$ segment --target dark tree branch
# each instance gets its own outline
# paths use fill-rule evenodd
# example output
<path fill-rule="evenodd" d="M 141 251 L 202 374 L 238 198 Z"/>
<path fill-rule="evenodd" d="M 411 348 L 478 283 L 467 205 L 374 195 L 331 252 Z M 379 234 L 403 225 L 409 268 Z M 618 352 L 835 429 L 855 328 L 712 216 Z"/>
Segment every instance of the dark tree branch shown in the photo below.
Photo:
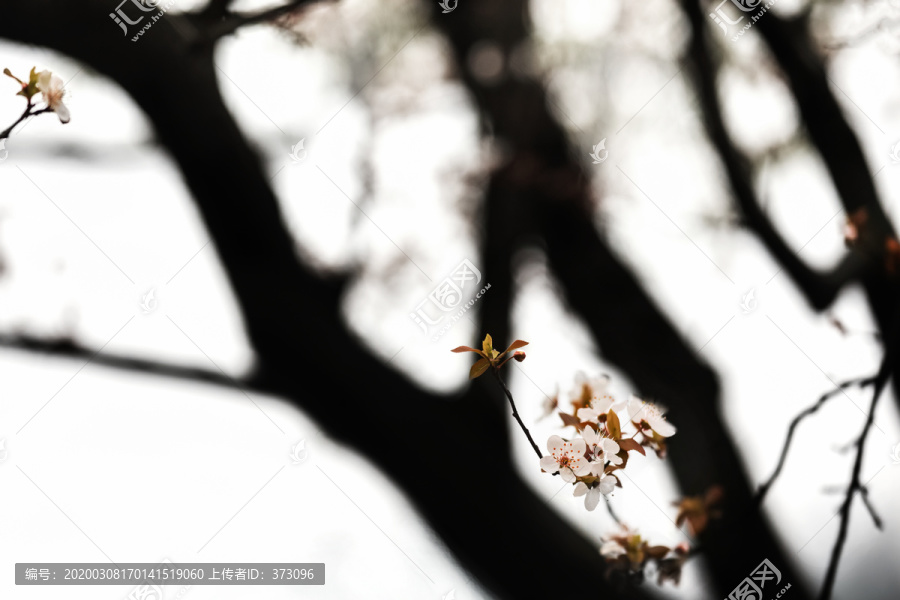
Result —
<path fill-rule="evenodd" d="M 266 174 L 221 99 L 211 48 L 198 50 L 171 28 L 155 27 L 136 44 L 126 42 L 96 14 L 109 8 L 100 0 L 72 3 L 59 0 L 34 0 L 0 6 L 0 36 L 25 43 L 49 46 L 84 62 L 122 86 L 145 112 L 181 171 L 218 252 L 237 300 L 258 364 L 256 377 L 316 419 L 331 436 L 363 454 L 397 483 L 462 564 L 494 594 L 502 598 L 553 597 L 559 593 L 559 572 L 601 573 L 605 564 L 593 541 L 578 533 L 520 478 L 510 455 L 508 420 L 479 380 L 457 401 L 427 393 L 374 357 L 340 319 L 340 286 L 325 282 L 299 263 Z M 346 431 L 347 412 L 383 433 L 376 445 Z M 433 444 L 434 436 L 453 438 L 464 432 L 476 444 Z M 422 474 L 432 472 L 440 464 L 441 489 L 423 484 Z M 368 401 L 373 388 L 391 395 L 388 404 Z M 598 578 L 595 590 L 609 598 L 621 597 Z M 542 547 L 541 553 L 509 553 L 509 548 Z M 430 426 L 409 427 L 409 414 Z M 491 468 L 475 469 L 487 456 L 491 456 Z M 185 110 L 185 97 L 202 110 Z M 409 447 L 427 447 L 428 453 L 408 452 Z M 628 598 L 643 599 L 647 594 L 636 590 Z"/>
<path fill-rule="evenodd" d="M 825 393 L 812 405 L 802 411 L 792 420 L 775 469 L 771 476 L 759 487 L 755 499 L 758 504 L 762 504 L 768 492 L 781 472 L 786 461 L 788 451 L 796 429 L 802 420 L 815 413 L 831 398 L 843 392 L 848 388 L 854 386 L 866 387 L 875 383 L 876 377 L 858 379 L 847 381 L 840 384 L 835 389 Z"/>
<path fill-rule="evenodd" d="M 188 367 L 98 351 L 84 346 L 69 338 L 55 339 L 45 339 L 24 335 L 0 335 L 0 347 L 16 351 L 21 351 L 64 358 L 90 361 L 91 363 L 128 371 L 177 379 L 194 381 L 224 387 L 236 387 L 265 392 L 257 381 L 232 377 L 219 371 Z"/>
<path fill-rule="evenodd" d="M 892 352 L 888 350 L 873 384 L 873 395 L 868 415 L 861 433 L 856 443 L 857 451 L 850 482 L 847 489 L 845 498 L 840 510 L 840 527 L 826 573 L 825 579 L 819 600 L 831 600 L 839 562 L 846 542 L 849 523 L 850 511 L 854 497 L 857 493 L 861 494 L 865 504 L 879 528 L 881 522 L 869 502 L 867 489 L 861 479 L 862 464 L 866 441 L 874 421 L 874 415 L 879 399 L 892 371 Z"/>
<path fill-rule="evenodd" d="M 726 173 L 733 195 L 744 217 L 744 221 L 757 235 L 791 278 L 809 303 L 817 310 L 823 310 L 831 305 L 841 288 L 861 274 L 863 263 L 862 258 L 851 251 L 831 272 L 821 273 L 812 269 L 789 247 L 761 207 L 754 189 L 751 167 L 746 157 L 736 148 L 727 132 L 716 88 L 716 75 L 721 67 L 716 59 L 717 49 L 713 47 L 705 33 L 707 19 L 696 0 L 682 0 L 682 4 L 691 24 L 691 34 L 688 46 L 688 58 L 701 105 L 708 136 L 719 156 Z"/>
<path fill-rule="evenodd" d="M 450 15 L 441 15 L 436 3 L 428 5 L 435 14 L 435 23 L 449 38 L 460 73 L 483 115 L 486 129 L 506 144 L 512 157 L 492 174 L 486 199 L 486 224 L 483 246 L 494 250 L 482 258 L 489 262 L 488 278 L 512 282 L 510 258 L 520 248 L 534 246 L 546 252 L 551 273 L 558 278 L 569 307 L 586 322 L 605 359 L 623 370 L 644 394 L 667 402 L 673 422 L 679 423 L 679 435 L 671 440 L 670 462 L 683 493 L 697 495 L 717 483 L 726 491 L 722 518 L 704 532 L 702 541 L 716 590 L 727 595 L 746 574 L 747 565 L 757 564 L 761 553 L 785 568 L 785 576 L 792 581 L 802 580 L 754 504 L 749 479 L 720 414 L 718 381 L 709 367 L 700 360 L 643 289 L 636 277 L 611 250 L 595 226 L 594 199 L 587 174 L 570 146 L 568 135 L 552 114 L 542 84 L 506 70 L 498 80 L 481 81 L 465 68 L 472 48 L 485 40 L 497 44 L 507 59 L 528 39 L 527 3 L 522 0 L 482 0 Z M 509 311 L 495 295 L 484 306 L 482 331 L 500 331 Z M 799 600 L 810 595 L 798 584 L 792 590 Z"/>
<path fill-rule="evenodd" d="M 250 13 L 238 13 L 226 11 L 208 25 L 204 34 L 204 43 L 212 43 L 232 33 L 241 28 L 257 24 L 267 23 L 300 10 L 321 0 L 292 0 L 282 5 Z M 201 16 L 208 16 L 204 11 Z"/>

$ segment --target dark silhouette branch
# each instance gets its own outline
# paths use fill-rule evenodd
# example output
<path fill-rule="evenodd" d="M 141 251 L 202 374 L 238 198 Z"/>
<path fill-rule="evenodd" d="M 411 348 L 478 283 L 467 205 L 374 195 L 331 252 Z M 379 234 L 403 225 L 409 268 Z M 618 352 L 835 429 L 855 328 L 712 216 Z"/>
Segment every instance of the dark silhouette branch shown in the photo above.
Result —
<path fill-rule="evenodd" d="M 225 10 L 208 25 L 204 33 L 204 42 L 211 43 L 233 33 L 241 28 L 253 25 L 271 22 L 322 0 L 291 0 L 286 3 L 278 6 L 253 12 L 232 12 Z M 202 11 L 199 16 L 207 16 L 210 14 Z"/>
<path fill-rule="evenodd" d="M 317 420 L 329 435 L 361 453 L 394 480 L 463 565 L 495 595 L 502 598 L 551 597 L 559 593 L 559 572 L 601 573 L 606 563 L 597 551 L 596 542 L 576 532 L 539 497 L 517 473 L 509 451 L 509 428 L 505 411 L 499 411 L 493 395 L 478 380 L 456 401 L 423 391 L 370 353 L 341 319 L 341 283 L 325 281 L 297 261 L 294 242 L 283 223 L 281 212 L 264 170 L 221 99 L 211 48 L 198 50 L 174 28 L 155 27 L 137 43 L 123 42 L 114 29 L 93 15 L 108 9 L 101 0 L 89 0 L 76 4 L 53 0 L 36 0 L 26 3 L 5 3 L 0 10 L 0 36 L 30 44 L 46 45 L 82 61 L 119 84 L 147 114 L 160 140 L 178 165 L 221 259 L 258 361 L 254 376 Z M 345 425 L 348 411 L 381 433 L 378 445 L 349 434 Z M 435 465 L 442 467 L 440 492 L 423 483 L 421 473 L 433 472 Z M 436 435 L 451 438 L 463 432 L 476 444 L 433 444 Z M 390 395 L 390 403 L 374 403 L 368 400 L 373 388 Z M 598 593 L 620 597 L 599 578 L 595 584 Z M 543 547 L 542 553 L 509 553 L 508 548 Z M 430 426 L 410 428 L 410 414 Z M 491 469 L 472 469 L 490 455 Z M 429 453 L 409 453 L 410 447 L 430 447 Z M 184 97 L 203 110 L 185 110 Z M 630 593 L 629 598 L 647 598 L 640 590 Z M 87 34 L 95 43 L 82 43 Z M 167 13 L 164 20 L 181 18 Z"/>
<path fill-rule="evenodd" d="M 209 384 L 224 387 L 237 387 L 264 392 L 271 391 L 263 389 L 259 382 L 240 378 L 235 378 L 217 371 L 183 366 L 99 351 L 85 346 L 69 338 L 46 339 L 25 335 L 0 335 L 0 347 L 12 350 L 53 356 L 63 358 L 89 361 L 94 364 L 140 373 Z"/>
<path fill-rule="evenodd" d="M 886 352 L 884 359 L 873 384 L 873 395 L 868 414 L 862 431 L 856 443 L 857 449 L 851 479 L 846 492 L 845 498 L 839 511 L 840 523 L 838 535 L 831 556 L 819 600 L 831 600 L 839 562 L 845 546 L 849 524 L 850 511 L 854 497 L 858 492 L 863 497 L 863 501 L 879 528 L 881 521 L 871 506 L 865 485 L 861 479 L 862 464 L 866 441 L 873 424 L 875 411 L 883 390 L 892 373 L 892 361 L 890 357 L 891 352 Z"/>
<path fill-rule="evenodd" d="M 844 392 L 847 388 L 855 386 L 865 387 L 874 384 L 877 377 L 871 377 L 843 382 L 834 389 L 825 393 L 812 405 L 800 412 L 791 422 L 775 469 L 771 476 L 759 487 L 755 497 L 758 504 L 762 504 L 768 492 L 783 469 L 795 431 L 802 420 L 815 413 L 831 398 Z"/>
<path fill-rule="evenodd" d="M 811 268 L 790 248 L 762 208 L 754 190 L 751 166 L 745 155 L 736 148 L 727 132 L 716 88 L 716 76 L 720 69 L 717 50 L 706 35 L 706 17 L 696 0 L 682 0 L 682 5 L 689 19 L 691 27 L 687 58 L 701 105 L 707 134 L 719 156 L 735 200 L 743 215 L 743 222 L 753 230 L 797 286 L 811 306 L 818 310 L 823 310 L 831 305 L 841 289 L 861 273 L 863 266 L 861 258 L 851 251 L 831 272 L 819 272 Z"/>
<path fill-rule="evenodd" d="M 489 281 L 511 281 L 512 257 L 522 248 L 536 248 L 545 253 L 551 276 L 557 277 L 565 303 L 585 322 L 604 358 L 622 370 L 647 397 L 657 398 L 669 405 L 671 419 L 679 424 L 679 435 L 672 439 L 669 460 L 684 495 L 698 495 L 718 483 L 725 491 L 723 517 L 704 531 L 702 544 L 708 551 L 704 556 L 717 590 L 726 596 L 746 574 L 746 568 L 762 554 L 779 564 L 790 581 L 801 581 L 790 556 L 784 553 L 771 528 L 756 509 L 748 476 L 720 413 L 718 381 L 710 368 L 700 360 L 598 231 L 589 177 L 571 147 L 568 134 L 550 111 L 547 94 L 541 83 L 506 70 L 497 78 L 483 82 L 465 67 L 472 49 L 487 40 L 498 46 L 508 63 L 517 48 L 528 41 L 527 3 L 520 0 L 483 0 L 447 17 L 429 2 L 436 26 L 448 37 L 461 75 L 482 113 L 486 131 L 503 140 L 511 157 L 492 174 L 485 201 L 485 227 L 482 244 Z M 496 295 L 484 304 L 481 331 L 504 332 L 509 312 L 508 299 Z M 791 589 L 798 599 L 810 597 L 800 584 Z M 510 337 L 496 333 L 498 340 Z"/>

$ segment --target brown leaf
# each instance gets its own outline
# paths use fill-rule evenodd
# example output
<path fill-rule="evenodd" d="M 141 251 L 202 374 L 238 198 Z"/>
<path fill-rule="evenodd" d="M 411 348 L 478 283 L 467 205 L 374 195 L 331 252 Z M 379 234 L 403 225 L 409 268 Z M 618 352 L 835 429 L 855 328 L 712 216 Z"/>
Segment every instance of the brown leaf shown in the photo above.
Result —
<path fill-rule="evenodd" d="M 565 426 L 573 426 L 579 429 L 581 423 L 578 418 L 570 414 L 565 413 L 560 411 L 558 414 L 562 420 Z"/>
<path fill-rule="evenodd" d="M 632 438 L 623 438 L 617 441 L 618 446 L 627 452 L 633 450 L 638 452 L 645 456 L 647 455 L 643 447 L 637 441 Z"/>
<path fill-rule="evenodd" d="M 528 342 L 521 340 L 516 340 L 503 352 L 506 353 L 528 345 Z"/>
<path fill-rule="evenodd" d="M 621 427 L 619 419 L 615 412 L 611 408 L 607 414 L 607 422 L 606 426 L 612 439 L 617 440 L 621 437 Z"/>
<path fill-rule="evenodd" d="M 474 352 L 480 354 L 481 354 L 481 351 L 471 347 L 465 346 L 460 346 L 456 348 L 451 350 L 451 352 L 457 353 L 468 352 Z"/>
<path fill-rule="evenodd" d="M 476 378 L 483 374 L 490 366 L 490 362 L 485 358 L 480 358 L 476 363 L 472 365 L 471 370 L 470 368 L 469 378 L 472 379 Z"/>

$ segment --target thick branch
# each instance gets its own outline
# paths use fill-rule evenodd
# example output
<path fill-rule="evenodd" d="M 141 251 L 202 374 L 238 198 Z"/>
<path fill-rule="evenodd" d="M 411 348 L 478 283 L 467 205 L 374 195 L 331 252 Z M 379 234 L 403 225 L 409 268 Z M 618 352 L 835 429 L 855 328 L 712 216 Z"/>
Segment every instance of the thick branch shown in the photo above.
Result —
<path fill-rule="evenodd" d="M 257 354 L 260 377 L 319 421 L 330 435 L 362 453 L 394 480 L 468 570 L 496 595 L 503 598 L 552 597 L 559 592 L 558 572 L 601 573 L 605 565 L 593 541 L 579 534 L 530 489 L 516 473 L 509 451 L 509 430 L 505 414 L 482 408 L 493 403 L 480 381 L 455 403 L 423 391 L 373 357 L 340 319 L 339 287 L 327 285 L 296 261 L 294 242 L 281 219 L 281 211 L 259 162 L 220 98 L 211 50 L 197 52 L 171 28 L 155 27 L 136 44 L 125 43 L 91 15 L 108 9 L 100 0 L 72 3 L 55 0 L 33 0 L 26 3 L 5 3 L 0 10 L 0 36 L 28 43 L 46 45 L 80 59 L 120 84 L 147 114 L 182 173 L 215 244 L 237 299 L 249 337 Z M 348 413 L 380 434 L 377 445 L 346 428 Z M 435 444 L 433 439 L 453 439 L 463 432 L 476 444 Z M 439 467 L 440 485 L 423 485 L 423 476 Z M 389 403 L 370 402 L 373 388 L 391 397 Z M 597 592 L 617 597 L 602 580 L 596 580 Z M 537 547 L 543 552 L 509 553 L 508 548 Z M 429 427 L 409 427 L 409 415 L 414 415 Z M 491 456 L 491 468 L 476 469 L 486 456 Z M 409 447 L 429 447 L 429 453 L 409 452 Z M 184 98 L 190 98 L 195 109 L 185 109 Z M 645 598 L 645 593 L 634 592 L 630 598 Z M 87 34 L 95 43 L 82 43 Z"/>
<path fill-rule="evenodd" d="M 707 133 L 722 162 L 734 197 L 744 216 L 744 221 L 755 233 L 791 278 L 809 303 L 817 310 L 823 310 L 832 304 L 841 288 L 860 274 L 863 260 L 851 251 L 832 272 L 821 273 L 809 267 L 788 245 L 762 209 L 753 186 L 752 173 L 749 162 L 733 143 L 726 129 L 716 87 L 716 76 L 721 66 L 716 59 L 717 49 L 713 47 L 705 33 L 707 19 L 696 0 L 681 0 L 692 27 L 688 48 L 688 58 L 702 108 Z"/>
<path fill-rule="evenodd" d="M 441 15 L 434 3 L 435 23 L 449 38 L 463 77 L 483 113 L 487 129 L 506 143 L 511 159 L 492 175 L 486 200 L 487 226 L 484 245 L 493 244 L 494 251 L 483 259 L 492 262 L 489 278 L 510 276 L 510 258 L 517 249 L 531 245 L 546 251 L 552 276 L 558 278 L 569 306 L 586 322 L 605 359 L 624 371 L 643 392 L 668 404 L 681 433 L 672 440 L 670 460 L 681 488 L 688 496 L 700 493 L 717 483 L 726 490 L 725 517 L 707 530 L 703 542 L 717 591 L 727 595 L 746 574 L 746 566 L 764 555 L 793 573 L 784 576 L 800 582 L 790 559 L 781 549 L 769 526 L 754 508 L 750 483 L 718 410 L 718 383 L 714 374 L 695 354 L 597 230 L 589 178 L 570 147 L 568 134 L 551 113 L 542 84 L 506 70 L 499 78 L 484 83 L 463 67 L 475 45 L 491 39 L 509 59 L 528 37 L 526 3 L 521 0 L 484 0 L 454 12 L 451 19 Z M 498 331 L 505 307 L 492 307 L 485 330 Z M 791 588 L 798 599 L 809 597 L 802 587 Z"/>

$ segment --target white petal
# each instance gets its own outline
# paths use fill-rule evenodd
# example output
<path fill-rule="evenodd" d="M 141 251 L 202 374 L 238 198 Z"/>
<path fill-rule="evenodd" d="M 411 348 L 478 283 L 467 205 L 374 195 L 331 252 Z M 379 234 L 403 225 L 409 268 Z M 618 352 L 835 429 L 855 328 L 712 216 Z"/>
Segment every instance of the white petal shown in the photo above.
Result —
<path fill-rule="evenodd" d="M 597 422 L 597 413 L 590 408 L 579 408 L 576 413 L 578 419 L 582 422 L 590 421 L 591 422 Z"/>
<path fill-rule="evenodd" d="M 663 417 L 659 416 L 649 421 L 652 429 L 658 434 L 663 437 L 670 437 L 676 433 L 676 428 Z"/>
<path fill-rule="evenodd" d="M 585 506 L 589 511 L 593 511 L 597 506 L 599 502 L 601 496 L 600 489 L 595 487 L 590 489 L 585 499 Z"/>
<path fill-rule="evenodd" d="M 604 452 L 610 455 L 614 455 L 618 453 L 620 449 L 619 445 L 614 441 L 610 439 L 606 438 L 602 440 L 602 445 Z"/>
<path fill-rule="evenodd" d="M 582 459 L 576 466 L 574 473 L 578 476 L 583 476 L 587 475 L 591 473 L 592 467 L 592 463 L 588 463 L 586 460 Z"/>
<path fill-rule="evenodd" d="M 587 445 L 591 447 L 595 446 L 599 443 L 600 437 L 598 433 L 594 431 L 592 427 L 585 427 L 582 431 L 582 436 L 587 444 Z M 583 410 L 589 410 L 587 409 L 580 409 L 579 412 Z"/>
<path fill-rule="evenodd" d="M 628 402 L 627 408 L 630 419 L 633 421 L 643 418 L 643 401 L 636 396 L 632 395 Z"/>
<path fill-rule="evenodd" d="M 52 72 L 45 70 L 38 73 L 38 80 L 36 86 L 39 91 L 44 92 L 48 92 L 51 88 Z"/>
<path fill-rule="evenodd" d="M 594 399 L 591 404 L 592 408 L 599 413 L 605 413 L 613 406 L 614 402 L 614 398 L 609 395 L 605 395 Z"/>
<path fill-rule="evenodd" d="M 616 455 L 610 455 L 607 457 L 611 465 L 619 465 L 623 463 L 623 459 Z"/>
<path fill-rule="evenodd" d="M 561 478 L 568 483 L 573 483 L 577 480 L 572 470 L 567 467 L 563 467 L 560 471 Z"/>
<path fill-rule="evenodd" d="M 540 459 L 540 467 L 545 471 L 549 473 L 556 473 L 559 469 L 558 462 L 549 456 L 545 456 Z"/>
<path fill-rule="evenodd" d="M 54 107 L 54 111 L 57 115 L 62 124 L 68 123 L 70 120 L 70 113 L 68 108 L 62 102 L 58 102 L 56 106 Z"/>
<path fill-rule="evenodd" d="M 614 477 L 610 476 L 604 476 L 600 481 L 599 485 L 597 489 L 604 495 L 607 495 L 613 491 L 615 487 L 616 481 Z"/>
<path fill-rule="evenodd" d="M 573 496 L 577 497 L 581 496 L 588 492 L 588 488 L 584 482 L 577 482 L 574 487 Z"/>
<path fill-rule="evenodd" d="M 604 461 L 596 461 L 591 463 L 591 474 L 597 476 L 601 476 L 605 468 Z"/>
<path fill-rule="evenodd" d="M 561 437 L 557 435 L 553 435 L 548 439 L 547 446 L 548 450 L 552 453 L 561 451 L 564 445 L 564 443 Z"/>
<path fill-rule="evenodd" d="M 571 441 L 571 445 L 567 453 L 571 456 L 573 455 L 577 457 L 580 457 L 584 455 L 586 448 L 585 439 L 577 438 Z"/>

